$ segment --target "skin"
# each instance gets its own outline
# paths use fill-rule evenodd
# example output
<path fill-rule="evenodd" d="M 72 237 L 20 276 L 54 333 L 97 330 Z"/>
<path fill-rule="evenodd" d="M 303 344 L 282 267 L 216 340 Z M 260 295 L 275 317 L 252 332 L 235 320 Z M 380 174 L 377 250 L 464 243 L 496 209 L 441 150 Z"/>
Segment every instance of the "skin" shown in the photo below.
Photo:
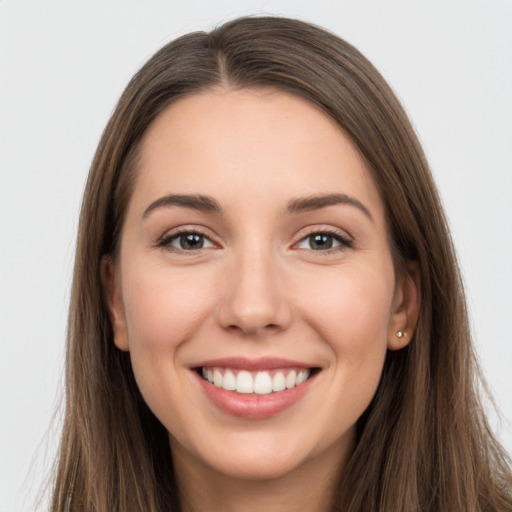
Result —
<path fill-rule="evenodd" d="M 274 90 L 235 90 L 219 88 L 180 99 L 158 116 L 144 136 L 137 179 L 127 210 L 118 258 L 104 260 L 103 273 L 117 348 L 130 351 L 135 376 L 146 402 L 168 430 L 184 509 L 217 511 L 286 510 L 314 512 L 328 509 L 337 480 L 355 445 L 355 425 L 376 392 L 387 349 L 398 350 L 408 343 L 415 327 L 418 308 L 418 280 L 412 264 L 404 275 L 395 275 L 382 201 L 363 159 L 345 134 L 325 113 L 301 98 Z M 205 394 L 190 366 L 200 361 L 228 356 L 289 358 L 321 368 L 305 395 L 295 405 L 267 419 L 238 418 L 218 409 Z M 363 204 L 369 215 L 352 204 L 336 204 L 312 210 L 285 213 L 286 206 L 294 199 L 335 193 L 348 195 Z M 222 213 L 179 206 L 157 206 L 144 216 L 150 204 L 168 194 L 200 194 L 212 197 L 222 208 Z M 180 239 L 170 237 L 188 229 L 205 235 L 203 248 L 191 251 L 180 246 Z M 328 231 L 349 240 L 349 245 L 331 238 L 334 246 L 329 250 L 313 248 L 311 235 Z M 398 330 L 408 333 L 401 339 L 395 335 Z"/>

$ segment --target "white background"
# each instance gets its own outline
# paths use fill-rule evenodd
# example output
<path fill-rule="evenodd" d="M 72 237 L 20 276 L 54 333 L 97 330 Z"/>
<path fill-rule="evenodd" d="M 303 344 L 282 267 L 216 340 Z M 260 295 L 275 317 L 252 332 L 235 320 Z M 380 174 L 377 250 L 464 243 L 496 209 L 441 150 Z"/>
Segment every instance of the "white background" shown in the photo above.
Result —
<path fill-rule="evenodd" d="M 512 452 L 512 338 L 510 333 L 512 273 L 512 0 L 453 1 L 359 0 L 330 2 L 225 0 L 149 1 L 56 1 L 0 0 L 0 512 L 34 511 L 33 498 L 52 462 L 59 424 L 48 430 L 58 403 L 58 391 L 62 385 L 63 347 L 78 211 L 86 173 L 104 125 L 126 83 L 147 58 L 169 40 L 195 29 L 206 29 L 235 16 L 255 13 L 280 14 L 306 19 L 330 29 L 351 42 L 376 64 L 403 101 L 424 145 L 445 202 L 464 273 L 477 347 L 486 376 L 505 417 L 499 435 L 508 450 Z"/>

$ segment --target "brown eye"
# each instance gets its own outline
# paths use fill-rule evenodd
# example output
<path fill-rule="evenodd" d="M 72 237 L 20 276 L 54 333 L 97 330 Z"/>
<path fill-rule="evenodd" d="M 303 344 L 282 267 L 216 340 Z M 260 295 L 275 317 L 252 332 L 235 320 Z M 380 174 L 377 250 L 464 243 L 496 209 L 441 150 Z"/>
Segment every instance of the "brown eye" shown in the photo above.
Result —
<path fill-rule="evenodd" d="M 215 247 L 213 243 L 203 234 L 194 232 L 180 232 L 164 239 L 160 245 L 168 247 L 172 249 L 184 251 L 192 251 L 207 248 Z"/>
<path fill-rule="evenodd" d="M 305 237 L 295 246 L 300 249 L 306 249 L 316 251 L 327 251 L 333 249 L 342 249 L 346 247 L 352 247 L 353 245 L 352 241 L 338 233 L 322 232 L 316 232 L 318 233 L 313 233 Z"/>
<path fill-rule="evenodd" d="M 203 247 L 204 243 L 204 236 L 193 233 L 185 234 L 178 237 L 180 248 L 186 250 L 190 250 L 199 249 Z"/>
<path fill-rule="evenodd" d="M 311 249 L 316 250 L 321 250 L 332 249 L 334 241 L 332 235 L 320 234 L 315 234 L 308 237 Z"/>

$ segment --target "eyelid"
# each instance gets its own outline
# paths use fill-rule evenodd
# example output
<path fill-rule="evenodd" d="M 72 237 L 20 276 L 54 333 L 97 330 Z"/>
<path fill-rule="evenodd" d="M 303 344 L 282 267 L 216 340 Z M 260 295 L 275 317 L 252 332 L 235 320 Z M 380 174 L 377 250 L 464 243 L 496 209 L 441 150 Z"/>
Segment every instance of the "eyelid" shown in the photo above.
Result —
<path fill-rule="evenodd" d="M 299 235 L 300 237 L 291 247 L 300 250 L 306 250 L 326 254 L 345 250 L 354 246 L 354 242 L 353 237 L 343 230 L 330 226 L 309 226 L 306 232 L 302 231 Z M 339 245 L 325 250 L 316 250 L 312 249 L 298 248 L 297 245 L 310 237 L 317 234 L 329 235 L 339 242 Z"/>
<path fill-rule="evenodd" d="M 304 228 L 298 233 L 298 238 L 292 245 L 292 249 L 304 250 L 326 254 L 341 251 L 348 248 L 352 248 L 354 244 L 353 237 L 344 230 L 330 226 L 315 225 Z M 183 225 L 167 230 L 156 242 L 154 246 L 169 249 L 167 250 L 182 253 L 194 253 L 203 249 L 220 248 L 221 246 L 215 239 L 215 237 L 208 233 L 206 229 L 193 225 Z M 296 246 L 314 234 L 321 234 L 333 237 L 340 244 L 335 247 L 324 250 L 319 250 L 300 248 Z M 196 234 L 202 236 L 211 243 L 213 247 L 202 247 L 198 249 L 186 250 L 171 246 L 170 243 L 180 237 L 187 234 Z"/>
<path fill-rule="evenodd" d="M 171 229 L 165 232 L 156 242 L 156 247 L 164 248 L 172 252 L 192 254 L 204 249 L 219 248 L 220 244 L 215 241 L 212 236 L 200 227 L 183 225 Z M 210 242 L 213 247 L 204 247 L 197 249 L 187 250 L 181 249 L 178 247 L 171 246 L 171 242 L 179 238 L 179 237 L 188 234 L 194 234 L 199 235 Z"/>

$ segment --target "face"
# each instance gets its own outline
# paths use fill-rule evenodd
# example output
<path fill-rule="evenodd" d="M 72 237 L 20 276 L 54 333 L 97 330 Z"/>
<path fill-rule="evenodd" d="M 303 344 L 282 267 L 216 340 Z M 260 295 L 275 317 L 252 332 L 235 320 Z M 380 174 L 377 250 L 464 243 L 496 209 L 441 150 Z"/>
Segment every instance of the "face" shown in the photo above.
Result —
<path fill-rule="evenodd" d="M 129 350 L 137 382 L 146 402 L 169 432 L 173 457 L 224 475 L 256 479 L 275 478 L 307 467 L 340 465 L 353 451 L 355 425 L 376 392 L 387 349 L 400 349 L 410 338 L 415 320 L 416 288 L 410 276 L 395 276 L 382 200 L 361 156 L 341 129 L 322 111 L 300 98 L 273 90 L 217 90 L 185 97 L 169 107 L 152 123 L 143 140 L 138 175 L 125 217 L 118 259 L 104 262 L 104 277 L 117 347 Z M 400 339 L 395 333 L 400 330 L 408 333 Z"/>

